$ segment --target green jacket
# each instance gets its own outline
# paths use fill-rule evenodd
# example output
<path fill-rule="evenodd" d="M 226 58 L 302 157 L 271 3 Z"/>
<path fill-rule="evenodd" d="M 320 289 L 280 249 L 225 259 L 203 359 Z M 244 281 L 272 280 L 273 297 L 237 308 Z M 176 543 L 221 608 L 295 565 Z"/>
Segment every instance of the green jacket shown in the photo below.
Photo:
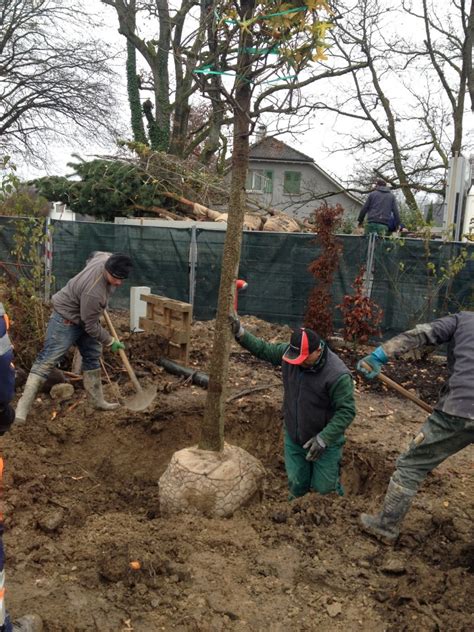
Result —
<path fill-rule="evenodd" d="M 246 331 L 238 342 L 255 356 L 278 366 L 284 365 L 285 402 L 284 400 L 285 425 L 293 441 L 301 445 L 317 433 L 329 447 L 339 441 L 354 418 L 356 413 L 354 397 L 354 387 L 352 378 L 348 369 L 336 354 L 327 349 L 317 364 L 312 369 L 305 369 L 283 362 L 282 358 L 289 343 L 269 343 L 262 339 L 254 336 Z"/>

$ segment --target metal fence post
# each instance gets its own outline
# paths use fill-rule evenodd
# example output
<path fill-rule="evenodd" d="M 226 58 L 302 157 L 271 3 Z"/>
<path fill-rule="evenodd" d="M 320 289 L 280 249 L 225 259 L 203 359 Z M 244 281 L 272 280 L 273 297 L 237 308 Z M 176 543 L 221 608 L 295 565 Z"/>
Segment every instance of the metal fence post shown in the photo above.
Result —
<path fill-rule="evenodd" d="M 196 289 L 196 274 L 198 254 L 197 241 L 197 230 L 195 224 L 191 228 L 191 237 L 189 249 L 188 265 L 189 269 L 189 302 L 192 306 L 194 316 L 195 287 Z"/>
<path fill-rule="evenodd" d="M 49 303 L 51 297 L 52 275 L 53 251 L 53 243 L 51 227 L 51 218 L 47 216 L 45 227 L 45 236 L 44 259 L 44 275 L 45 279 L 44 288 L 44 302 Z"/>
<path fill-rule="evenodd" d="M 374 259 L 375 245 L 377 236 L 376 233 L 369 233 L 368 238 L 367 256 L 366 263 L 366 270 L 364 284 L 367 297 L 371 297 L 372 290 L 374 279 L 375 266 L 374 265 Z"/>

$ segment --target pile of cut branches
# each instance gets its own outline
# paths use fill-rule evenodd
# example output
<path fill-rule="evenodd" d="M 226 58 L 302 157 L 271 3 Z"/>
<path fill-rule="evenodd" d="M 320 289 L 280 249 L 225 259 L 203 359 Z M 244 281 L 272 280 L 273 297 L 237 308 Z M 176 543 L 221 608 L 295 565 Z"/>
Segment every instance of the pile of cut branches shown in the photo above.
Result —
<path fill-rule="evenodd" d="M 228 187 L 224 178 L 200 163 L 194 158 L 182 159 L 163 152 L 152 151 L 147 146 L 136 143 L 127 143 L 127 149 L 134 152 L 122 157 L 108 157 L 87 161 L 80 160 L 68 165 L 75 171 L 69 177 L 52 176 L 38 179 L 33 182 L 47 199 L 64 203 L 74 212 L 84 215 L 90 215 L 106 221 L 113 221 L 115 217 L 157 217 L 173 220 L 191 219 L 197 221 L 227 221 Z M 248 199 L 244 229 L 289 232 L 306 230 L 304 225 L 280 211 L 265 207 L 253 200 Z"/>

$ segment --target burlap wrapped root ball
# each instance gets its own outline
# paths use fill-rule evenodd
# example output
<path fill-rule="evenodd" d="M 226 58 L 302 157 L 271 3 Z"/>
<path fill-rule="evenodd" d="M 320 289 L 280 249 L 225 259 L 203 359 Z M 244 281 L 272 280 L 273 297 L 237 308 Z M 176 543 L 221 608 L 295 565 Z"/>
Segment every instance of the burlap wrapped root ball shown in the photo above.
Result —
<path fill-rule="evenodd" d="M 222 452 L 200 450 L 196 447 L 186 448 L 175 453 L 159 482 L 160 507 L 163 514 L 191 513 L 213 517 L 229 517 L 239 508 L 249 502 L 251 498 L 260 492 L 265 472 L 264 468 L 257 459 L 239 447 L 225 444 Z"/>

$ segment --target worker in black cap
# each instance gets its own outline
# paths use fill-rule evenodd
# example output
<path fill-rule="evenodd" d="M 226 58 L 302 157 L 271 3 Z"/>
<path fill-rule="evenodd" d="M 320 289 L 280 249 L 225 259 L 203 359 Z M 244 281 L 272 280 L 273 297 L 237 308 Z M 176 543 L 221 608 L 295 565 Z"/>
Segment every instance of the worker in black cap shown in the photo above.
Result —
<path fill-rule="evenodd" d="M 77 346 L 82 356 L 83 380 L 84 387 L 93 406 L 101 410 L 113 410 L 119 404 L 106 402 L 103 396 L 100 369 L 100 359 L 103 344 L 115 352 L 125 347 L 121 342 L 113 338 L 107 330 L 100 325 L 100 318 L 107 306 L 110 296 L 128 277 L 133 265 L 130 256 L 121 253 L 93 252 L 84 269 L 75 276 L 59 291 L 52 298 L 53 311 L 47 328 L 45 344 L 32 366 L 22 396 L 17 404 L 15 421 L 21 423 L 25 421 L 35 397 L 51 371 L 72 345 Z"/>
<path fill-rule="evenodd" d="M 290 493 L 290 499 L 301 496 L 312 490 L 322 494 L 333 492 L 343 495 L 339 474 L 343 448 L 345 441 L 344 432 L 355 416 L 354 386 L 350 371 L 339 357 L 333 352 L 314 330 L 301 328 L 294 331 L 289 343 L 269 343 L 252 335 L 241 326 L 238 316 L 230 316 L 232 331 L 238 343 L 257 357 L 282 367 L 284 390 L 284 455 Z"/>

